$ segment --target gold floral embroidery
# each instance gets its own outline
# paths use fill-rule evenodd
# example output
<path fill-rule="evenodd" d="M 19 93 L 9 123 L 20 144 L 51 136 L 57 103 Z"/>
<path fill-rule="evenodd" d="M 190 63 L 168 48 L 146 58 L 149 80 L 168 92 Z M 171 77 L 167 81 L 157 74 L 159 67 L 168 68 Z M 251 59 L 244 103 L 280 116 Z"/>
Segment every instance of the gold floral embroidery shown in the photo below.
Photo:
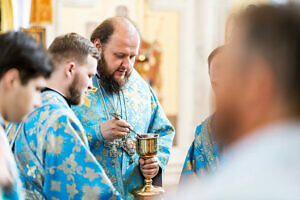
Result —
<path fill-rule="evenodd" d="M 56 181 L 52 180 L 51 182 L 51 186 L 50 190 L 53 191 L 60 191 L 61 190 L 60 185 L 61 187 L 61 182 L 60 181 Z"/>

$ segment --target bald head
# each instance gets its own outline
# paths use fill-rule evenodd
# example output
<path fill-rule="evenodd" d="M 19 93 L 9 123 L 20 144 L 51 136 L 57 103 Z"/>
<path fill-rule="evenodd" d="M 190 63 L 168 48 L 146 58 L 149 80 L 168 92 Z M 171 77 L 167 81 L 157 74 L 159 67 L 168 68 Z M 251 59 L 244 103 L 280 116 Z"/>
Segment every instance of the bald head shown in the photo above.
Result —
<path fill-rule="evenodd" d="M 140 36 L 138 30 L 134 24 L 128 18 L 122 17 L 114 17 L 106 20 L 99 25 L 93 32 L 91 36 L 91 40 L 101 54 L 101 58 L 98 64 L 98 71 L 100 75 L 103 87 L 109 92 L 114 92 L 116 93 L 120 91 L 129 78 L 133 69 L 135 61 L 135 58 L 138 53 L 140 44 Z"/>
<path fill-rule="evenodd" d="M 132 40 L 135 40 L 139 42 L 140 38 L 140 35 L 138 30 L 134 23 L 129 19 L 125 17 L 113 17 L 107 19 L 100 24 L 93 32 L 91 36 L 91 41 L 93 42 L 98 39 L 102 46 L 103 48 L 109 42 L 112 37 L 117 37 L 128 38 Z"/>

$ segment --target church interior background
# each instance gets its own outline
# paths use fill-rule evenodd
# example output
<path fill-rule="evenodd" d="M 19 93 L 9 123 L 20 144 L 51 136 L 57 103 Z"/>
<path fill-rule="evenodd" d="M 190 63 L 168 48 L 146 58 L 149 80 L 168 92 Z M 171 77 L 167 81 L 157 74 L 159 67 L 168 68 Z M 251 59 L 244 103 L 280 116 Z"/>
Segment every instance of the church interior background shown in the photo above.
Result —
<path fill-rule="evenodd" d="M 207 69 L 207 57 L 214 48 L 224 43 L 230 28 L 230 15 L 250 4 L 269 3 L 282 3 L 288 0 L 164 0 L 0 0 L 0 31 L 4 32 L 8 30 L 23 30 L 28 32 L 47 47 L 56 36 L 70 32 L 76 32 L 88 38 L 95 27 L 107 17 L 116 16 L 128 16 L 137 24 L 142 36 L 141 50 L 136 62 L 135 68 L 154 89 L 169 119 L 176 128 L 176 132 L 171 157 L 163 179 L 165 187 L 170 187 L 178 183 L 182 165 L 189 146 L 193 139 L 195 127 L 213 111 L 212 94 Z"/>

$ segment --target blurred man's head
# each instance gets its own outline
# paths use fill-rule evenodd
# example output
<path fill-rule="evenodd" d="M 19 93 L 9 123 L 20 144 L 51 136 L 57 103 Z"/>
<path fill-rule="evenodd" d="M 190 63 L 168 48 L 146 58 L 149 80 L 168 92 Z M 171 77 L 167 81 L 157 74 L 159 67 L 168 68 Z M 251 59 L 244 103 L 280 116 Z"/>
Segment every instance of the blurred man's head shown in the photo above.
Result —
<path fill-rule="evenodd" d="M 97 68 L 97 62 L 100 57 L 98 52 L 95 46 L 87 39 L 75 33 L 70 33 L 65 35 L 57 37 L 52 43 L 48 50 L 52 58 L 55 67 L 55 71 L 51 78 L 54 82 L 57 81 L 62 80 L 62 82 L 56 82 L 63 87 L 60 87 L 64 94 L 67 99 L 74 105 L 78 105 L 82 103 L 85 95 L 87 94 L 88 89 L 92 89 L 92 77 L 96 74 Z"/>
<path fill-rule="evenodd" d="M 0 35 L 0 113 L 6 120 L 11 121 L 18 122 L 22 120 L 27 113 L 31 112 L 36 107 L 40 105 L 40 92 L 43 87 L 45 87 L 45 78 L 49 77 L 53 69 L 47 54 L 40 44 L 27 34 L 23 32 L 10 32 Z"/>
<path fill-rule="evenodd" d="M 230 53 L 231 63 L 225 73 L 224 89 L 217 104 L 217 109 L 219 114 L 217 119 L 219 127 L 217 133 L 221 142 L 227 144 L 232 142 L 260 127 L 277 121 L 300 117 L 300 86 L 299 82 L 300 72 L 300 11 L 298 6 L 259 6 L 242 13 L 239 19 L 239 28 L 235 30 L 234 36 L 229 48 Z"/>
<path fill-rule="evenodd" d="M 138 53 L 140 44 L 140 36 L 138 31 L 136 27 L 129 19 L 122 17 L 114 17 L 106 20 L 97 27 L 93 32 L 91 36 L 91 40 L 97 48 L 101 54 L 101 58 L 98 64 L 98 70 L 100 77 L 102 86 L 111 93 L 115 93 L 121 90 L 122 86 L 126 83 L 133 69 L 135 61 L 135 58 Z"/>

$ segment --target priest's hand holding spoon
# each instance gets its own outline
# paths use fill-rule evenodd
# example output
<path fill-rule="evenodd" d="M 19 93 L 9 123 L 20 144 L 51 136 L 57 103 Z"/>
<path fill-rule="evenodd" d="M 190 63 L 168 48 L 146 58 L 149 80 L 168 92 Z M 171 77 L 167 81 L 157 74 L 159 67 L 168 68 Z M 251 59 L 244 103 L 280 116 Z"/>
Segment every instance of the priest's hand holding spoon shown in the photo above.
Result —
<path fill-rule="evenodd" d="M 128 133 L 130 133 L 131 126 L 130 125 L 127 121 L 120 119 L 113 119 L 102 123 L 100 126 L 102 136 L 105 140 L 109 140 L 111 141 L 116 139 L 125 137 Z"/>

